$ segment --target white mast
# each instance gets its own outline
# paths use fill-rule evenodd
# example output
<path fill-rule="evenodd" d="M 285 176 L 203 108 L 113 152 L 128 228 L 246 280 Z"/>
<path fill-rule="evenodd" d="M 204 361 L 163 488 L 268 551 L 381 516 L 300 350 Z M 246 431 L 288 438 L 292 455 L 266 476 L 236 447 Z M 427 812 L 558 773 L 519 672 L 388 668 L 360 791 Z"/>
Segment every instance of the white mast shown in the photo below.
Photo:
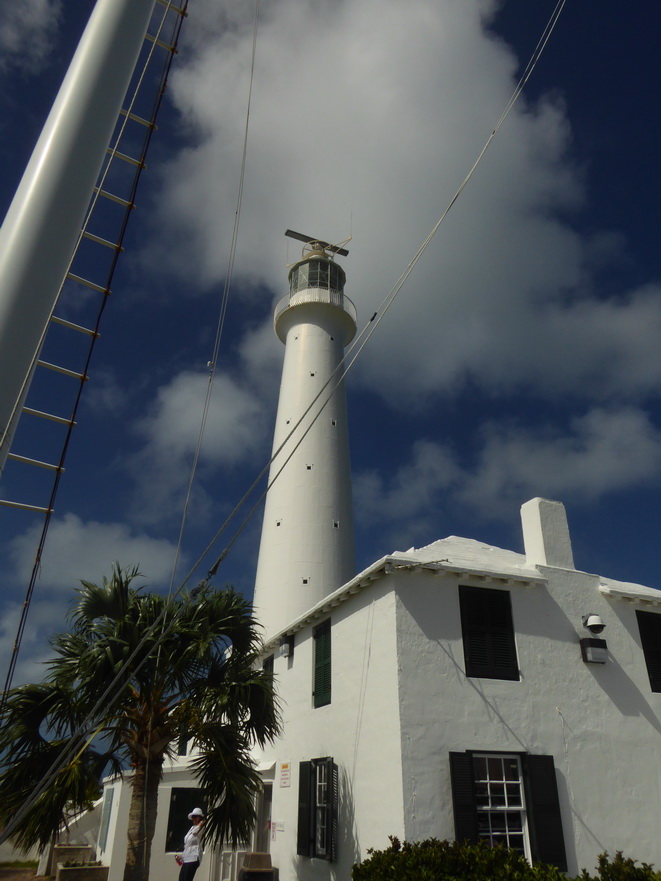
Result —
<path fill-rule="evenodd" d="M 87 208 L 145 36 L 155 0 L 98 0 L 71 64 L 0 231 L 0 472 L 3 468 L 29 384 L 31 367 L 37 356 L 41 341 L 71 259 Z"/>
<path fill-rule="evenodd" d="M 256 617 L 265 629 L 265 637 L 271 636 L 354 576 L 355 565 L 350 465 L 345 390 L 341 383 L 310 429 L 310 425 L 335 384 L 334 378 L 271 466 L 257 570 L 254 601 Z M 345 273 L 334 260 L 335 253 L 348 254 L 346 250 L 288 231 L 288 235 L 309 243 L 302 259 L 289 270 L 289 294 L 277 303 L 274 316 L 275 332 L 286 346 L 273 446 L 276 451 L 334 372 L 356 330 L 355 306 L 344 294 Z"/>

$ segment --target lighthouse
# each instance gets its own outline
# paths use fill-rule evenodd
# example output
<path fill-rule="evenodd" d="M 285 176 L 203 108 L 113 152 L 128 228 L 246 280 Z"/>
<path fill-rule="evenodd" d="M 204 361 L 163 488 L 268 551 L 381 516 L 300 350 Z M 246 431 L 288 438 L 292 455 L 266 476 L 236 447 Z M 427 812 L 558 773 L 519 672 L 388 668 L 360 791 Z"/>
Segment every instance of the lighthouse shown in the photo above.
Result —
<path fill-rule="evenodd" d="M 301 258 L 289 269 L 289 293 L 275 305 L 274 330 L 285 346 L 285 352 L 274 435 L 273 452 L 257 568 L 254 599 L 256 617 L 264 627 L 266 639 L 273 636 L 353 576 L 355 569 L 350 463 L 345 388 L 338 369 L 346 346 L 356 333 L 356 310 L 344 291 L 346 274 L 334 257 L 348 255 L 345 249 L 289 231 L 289 236 L 305 242 Z"/>

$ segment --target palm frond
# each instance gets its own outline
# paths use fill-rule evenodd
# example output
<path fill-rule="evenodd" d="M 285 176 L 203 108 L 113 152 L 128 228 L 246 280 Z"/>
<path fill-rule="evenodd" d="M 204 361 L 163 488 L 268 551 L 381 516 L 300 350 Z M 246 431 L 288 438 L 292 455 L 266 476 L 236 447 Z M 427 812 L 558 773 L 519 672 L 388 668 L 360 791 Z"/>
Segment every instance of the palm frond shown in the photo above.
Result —
<path fill-rule="evenodd" d="M 201 751 L 192 764 L 192 772 L 205 794 L 208 806 L 205 840 L 214 846 L 228 844 L 235 847 L 249 839 L 256 820 L 255 807 L 255 795 L 261 788 L 261 779 L 249 754 L 249 742 L 234 727 L 217 724 L 208 724 L 197 743 Z"/>

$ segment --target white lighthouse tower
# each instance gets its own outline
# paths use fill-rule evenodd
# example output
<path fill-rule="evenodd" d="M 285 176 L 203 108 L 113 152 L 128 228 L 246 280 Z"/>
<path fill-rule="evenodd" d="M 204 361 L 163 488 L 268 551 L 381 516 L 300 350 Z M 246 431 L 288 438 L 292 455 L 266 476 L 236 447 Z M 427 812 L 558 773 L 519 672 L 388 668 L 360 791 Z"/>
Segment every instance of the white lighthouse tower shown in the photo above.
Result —
<path fill-rule="evenodd" d="M 256 577 L 254 602 L 256 616 L 265 629 L 265 638 L 272 636 L 352 577 L 355 569 L 349 445 L 344 385 L 331 378 L 356 330 L 355 305 L 344 295 L 345 273 L 335 261 L 335 254 L 348 255 L 347 250 L 288 231 L 287 235 L 305 242 L 302 258 L 289 271 L 289 293 L 275 306 L 274 323 L 276 334 L 286 346 L 274 436 L 274 454 L 303 417 L 301 422 L 271 465 Z M 307 414 L 307 409 L 323 388 L 327 387 Z"/>

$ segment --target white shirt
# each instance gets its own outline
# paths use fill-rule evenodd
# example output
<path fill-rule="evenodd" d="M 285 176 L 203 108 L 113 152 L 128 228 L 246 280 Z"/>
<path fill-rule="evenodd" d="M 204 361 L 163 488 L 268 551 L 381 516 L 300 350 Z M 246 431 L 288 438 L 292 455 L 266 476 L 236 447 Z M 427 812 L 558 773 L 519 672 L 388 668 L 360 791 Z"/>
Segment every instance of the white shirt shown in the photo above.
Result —
<path fill-rule="evenodd" d="M 201 861 L 202 855 L 202 848 L 199 839 L 199 835 L 203 828 L 200 822 L 193 825 L 186 834 L 184 841 L 184 847 L 182 855 L 183 862 L 192 862 L 197 860 Z"/>

